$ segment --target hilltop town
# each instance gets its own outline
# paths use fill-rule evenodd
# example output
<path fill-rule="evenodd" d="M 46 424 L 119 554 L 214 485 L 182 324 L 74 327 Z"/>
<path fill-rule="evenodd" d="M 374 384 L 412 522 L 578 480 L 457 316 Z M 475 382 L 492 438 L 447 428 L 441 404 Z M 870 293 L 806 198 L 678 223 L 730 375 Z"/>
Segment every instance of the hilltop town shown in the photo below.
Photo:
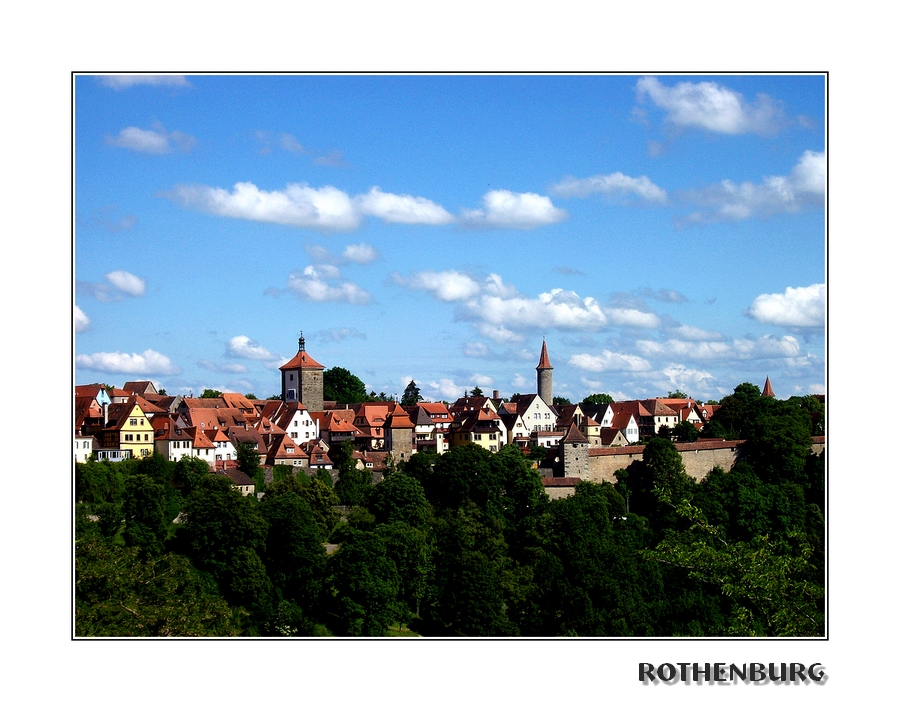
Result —
<path fill-rule="evenodd" d="M 330 450 L 350 440 L 358 468 L 369 469 L 377 483 L 388 459 L 399 463 L 420 452 L 442 454 L 452 447 L 472 443 L 493 452 L 512 444 L 528 455 L 534 454 L 550 496 L 570 494 L 579 480 L 615 481 L 614 473 L 642 455 L 641 443 L 661 434 L 670 436 L 689 425 L 695 435 L 678 444 L 688 474 L 699 480 L 714 466 L 729 468 L 735 461 L 741 442 L 697 437 L 719 407 L 686 397 L 665 397 L 604 403 L 554 404 L 551 360 L 544 340 L 536 370 L 536 393 L 517 394 L 505 400 L 496 389 L 491 395 L 466 395 L 453 403 L 420 401 L 406 407 L 394 401 L 343 403 L 324 400 L 324 366 L 310 355 L 301 334 L 296 355 L 281 367 L 281 399 L 252 400 L 238 393 L 224 393 L 211 399 L 160 394 L 151 381 L 129 381 L 121 389 L 97 384 L 75 386 L 75 462 L 83 462 L 92 457 L 113 462 L 158 453 L 171 462 L 189 456 L 205 460 L 212 470 L 229 477 L 245 495 L 254 491 L 253 481 L 237 469 L 237 449 L 243 442 L 257 452 L 262 466 L 287 465 L 305 470 L 334 470 Z M 824 450 L 824 436 L 814 437 L 813 452 Z M 775 397 L 768 377 L 761 395 Z"/>

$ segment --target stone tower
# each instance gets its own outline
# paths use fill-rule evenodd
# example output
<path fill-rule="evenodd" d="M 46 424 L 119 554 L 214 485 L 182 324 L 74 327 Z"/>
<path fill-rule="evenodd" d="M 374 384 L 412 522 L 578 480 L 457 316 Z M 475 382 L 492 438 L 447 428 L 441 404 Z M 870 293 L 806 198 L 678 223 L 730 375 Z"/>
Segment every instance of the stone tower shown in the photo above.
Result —
<path fill-rule="evenodd" d="M 553 368 L 550 362 L 545 339 L 542 344 L 542 348 L 539 362 L 536 368 L 537 374 L 537 393 L 547 405 L 552 405 L 553 400 L 552 389 L 552 372 Z"/>
<path fill-rule="evenodd" d="M 308 411 L 316 412 L 324 410 L 324 382 L 323 378 L 324 366 L 310 357 L 305 348 L 305 340 L 301 333 L 299 340 L 299 350 L 294 357 L 280 368 L 282 375 L 282 398 L 287 402 L 301 402 Z"/>

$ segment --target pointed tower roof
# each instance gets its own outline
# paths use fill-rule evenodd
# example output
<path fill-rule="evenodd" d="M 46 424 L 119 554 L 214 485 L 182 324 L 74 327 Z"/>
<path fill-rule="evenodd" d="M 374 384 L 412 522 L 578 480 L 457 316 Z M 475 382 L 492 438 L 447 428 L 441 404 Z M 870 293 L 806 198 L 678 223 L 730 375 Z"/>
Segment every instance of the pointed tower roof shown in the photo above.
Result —
<path fill-rule="evenodd" d="M 536 367 L 538 370 L 547 369 L 551 369 L 553 368 L 550 362 L 545 339 L 542 343 L 542 346 L 540 358 L 538 366 Z"/>
<path fill-rule="evenodd" d="M 589 439 L 580 431 L 574 422 L 572 422 L 565 436 L 561 442 L 564 443 L 589 443 Z"/>
<path fill-rule="evenodd" d="M 298 344 L 299 349 L 296 355 L 278 370 L 285 370 L 298 368 L 303 369 L 320 369 L 324 371 L 325 367 L 310 357 L 306 351 L 305 344 L 305 340 L 301 333 Z"/>
<path fill-rule="evenodd" d="M 774 392 L 771 385 L 769 378 L 767 376 L 762 394 L 762 396 L 774 397 Z"/>

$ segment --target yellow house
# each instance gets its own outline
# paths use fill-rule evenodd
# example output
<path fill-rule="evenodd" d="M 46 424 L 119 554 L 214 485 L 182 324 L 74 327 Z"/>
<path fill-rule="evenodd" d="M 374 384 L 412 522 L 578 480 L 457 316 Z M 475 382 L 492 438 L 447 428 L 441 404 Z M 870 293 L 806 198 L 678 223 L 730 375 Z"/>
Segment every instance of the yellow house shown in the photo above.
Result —
<path fill-rule="evenodd" d="M 146 457 L 152 454 L 154 449 L 153 442 L 154 431 L 150 420 L 138 404 L 135 396 L 131 396 L 126 402 L 109 404 L 106 424 L 101 435 L 101 447 L 105 449 L 117 449 L 130 451 L 132 457 Z"/>

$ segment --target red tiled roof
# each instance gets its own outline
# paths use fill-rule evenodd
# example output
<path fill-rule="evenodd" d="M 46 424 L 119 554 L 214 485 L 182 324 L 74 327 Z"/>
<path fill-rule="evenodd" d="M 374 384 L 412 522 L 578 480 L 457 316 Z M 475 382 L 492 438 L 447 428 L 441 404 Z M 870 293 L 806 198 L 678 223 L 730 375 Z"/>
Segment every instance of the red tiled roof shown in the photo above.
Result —
<path fill-rule="evenodd" d="M 584 481 L 583 479 L 572 477 L 545 477 L 540 479 L 544 487 L 574 487 Z"/>
<path fill-rule="evenodd" d="M 561 442 L 564 443 L 588 443 L 589 441 L 587 437 L 580 431 L 574 422 L 569 427 L 565 436 Z"/>
<path fill-rule="evenodd" d="M 551 369 L 553 368 L 550 362 L 546 344 L 545 340 L 542 342 L 542 346 L 540 358 L 537 369 Z"/>
<path fill-rule="evenodd" d="M 309 355 L 305 350 L 300 350 L 292 359 L 279 368 L 283 371 L 291 369 L 313 369 L 324 370 L 324 366 L 313 359 Z"/>

